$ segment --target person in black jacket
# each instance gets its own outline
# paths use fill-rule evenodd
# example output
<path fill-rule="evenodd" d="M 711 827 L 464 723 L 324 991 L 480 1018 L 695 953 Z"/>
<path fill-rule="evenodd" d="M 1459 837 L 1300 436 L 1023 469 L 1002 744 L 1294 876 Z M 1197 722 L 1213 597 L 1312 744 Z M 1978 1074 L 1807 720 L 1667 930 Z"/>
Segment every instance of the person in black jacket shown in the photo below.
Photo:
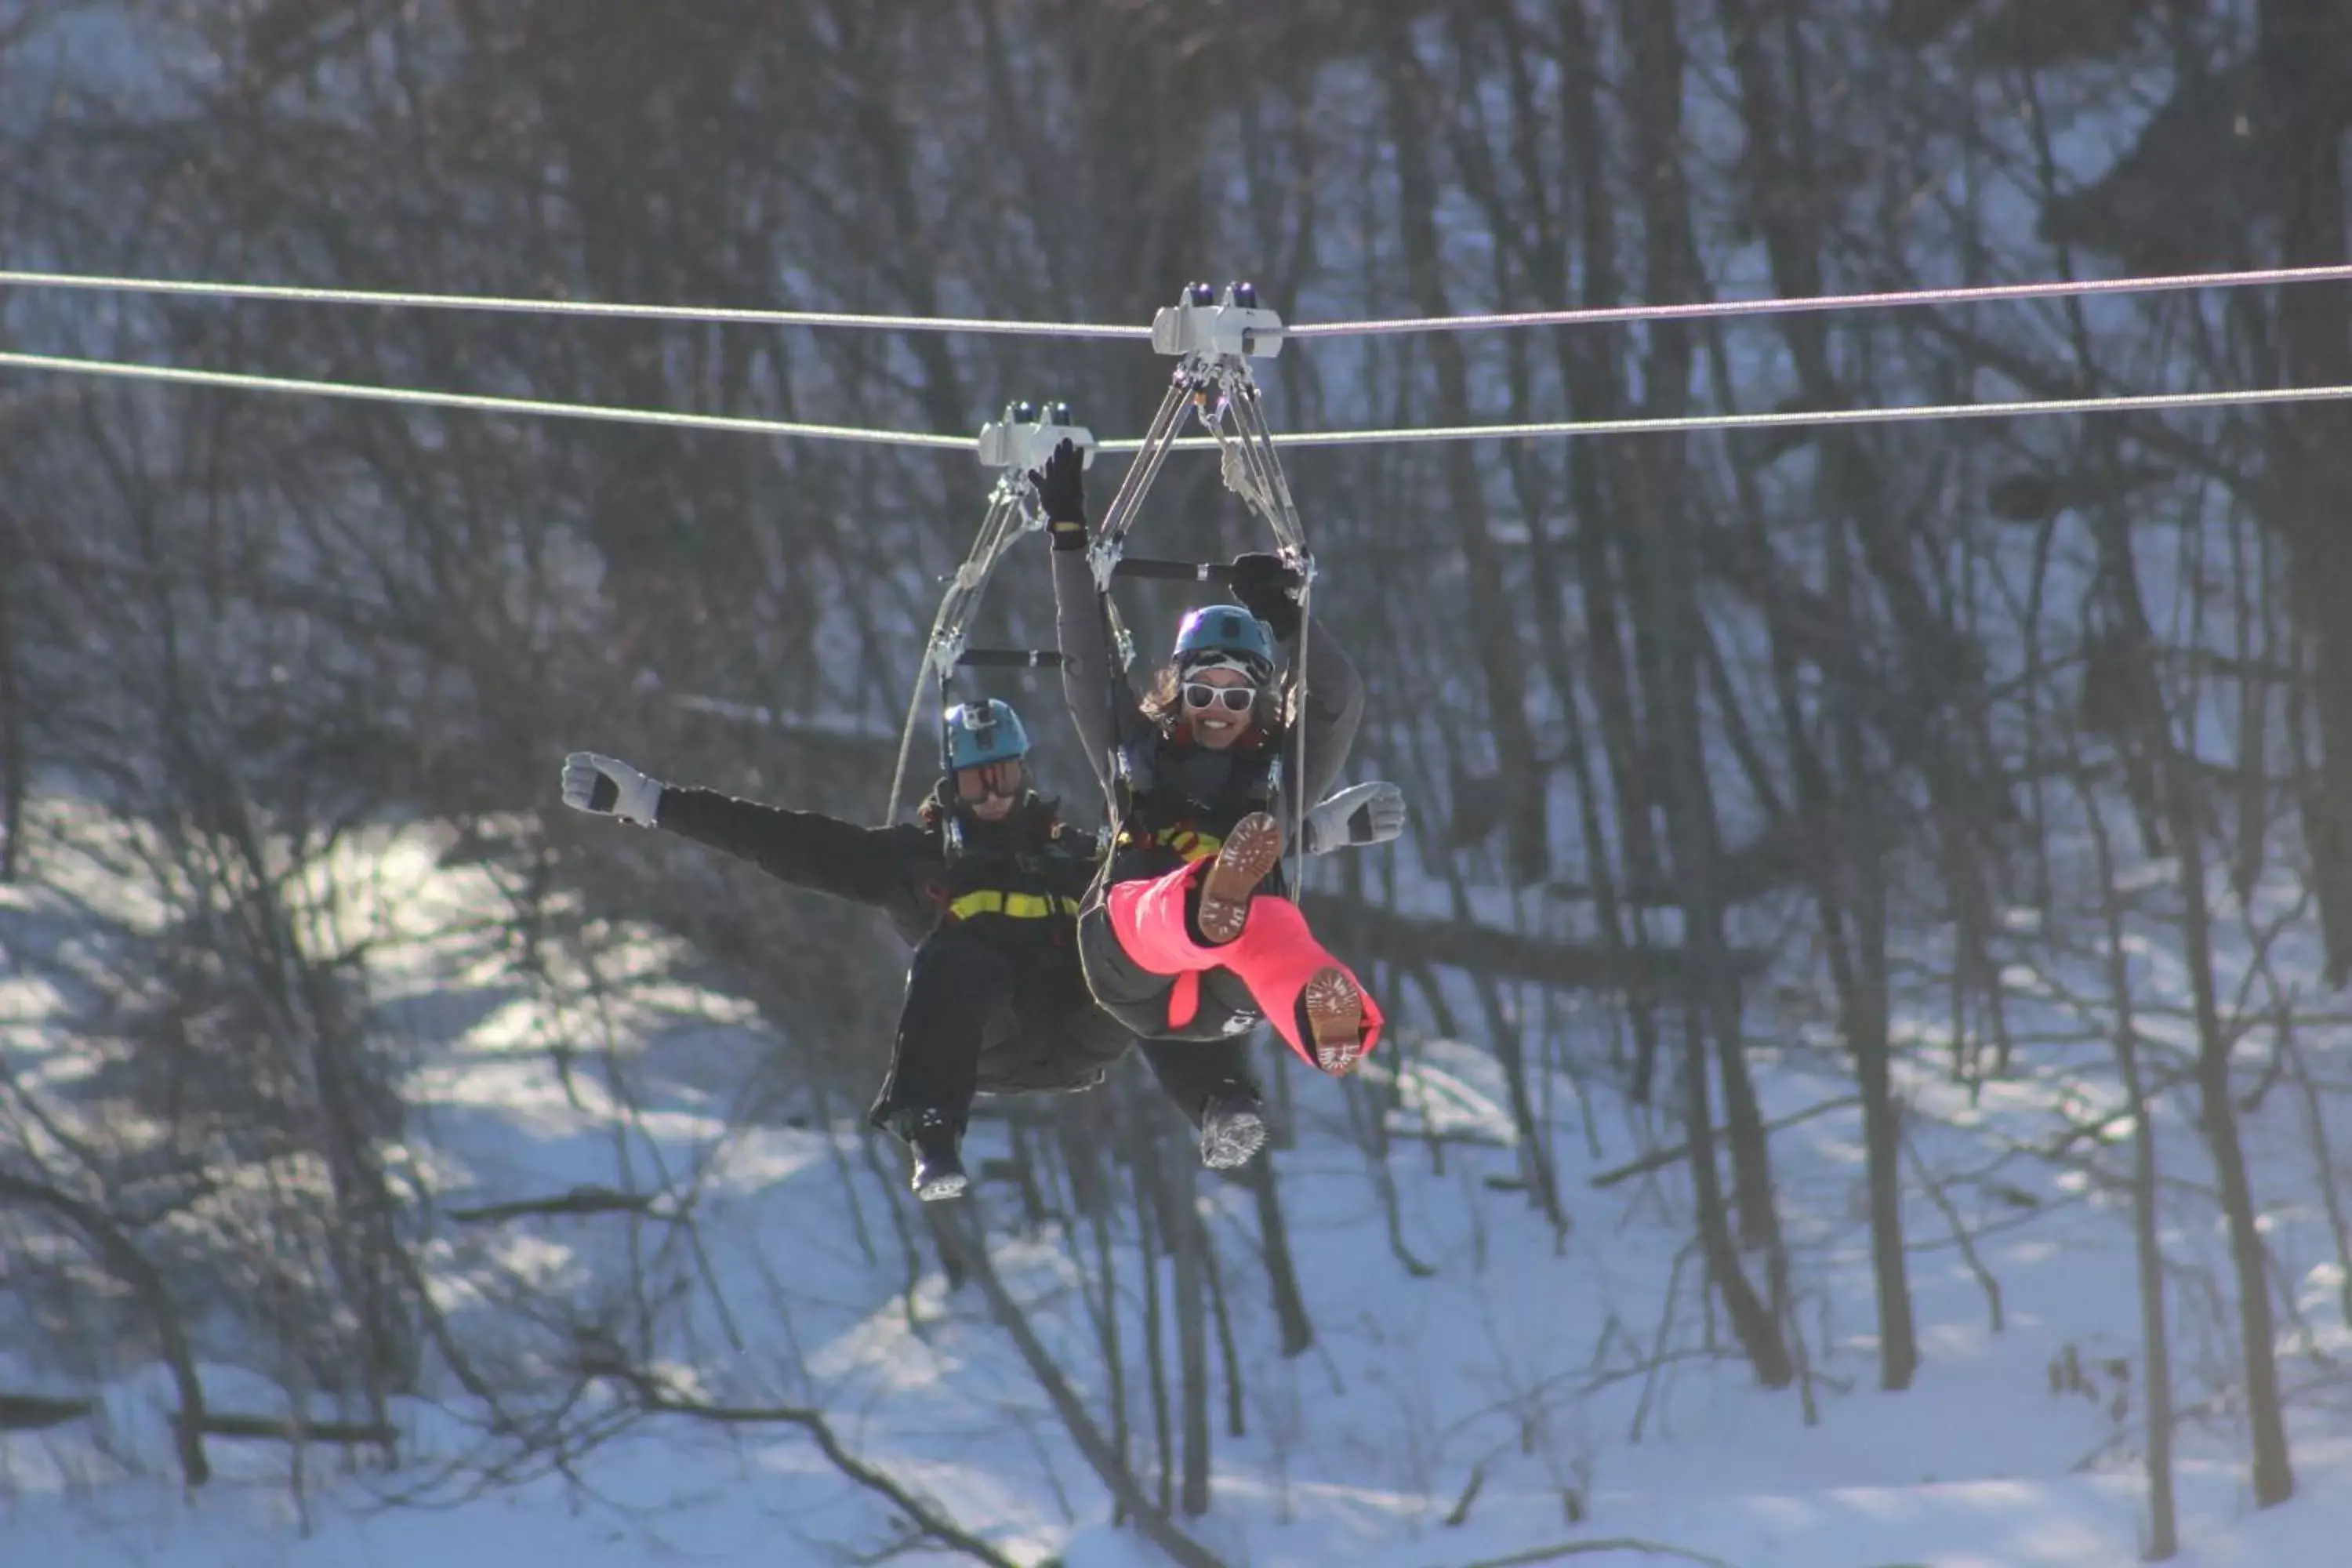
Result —
<path fill-rule="evenodd" d="M 566 758 L 562 798 L 573 808 L 670 831 L 747 859 L 784 881 L 881 910 L 914 952 L 889 1069 L 870 1115 L 914 1148 L 913 1189 L 926 1200 L 955 1196 L 966 1188 L 959 1145 L 974 1094 L 1064 1091 L 1092 1087 L 1135 1040 L 1134 1033 L 1095 1004 L 1077 964 L 1074 916 L 1101 859 L 1095 837 L 1070 828 L 1030 784 L 1025 729 L 1009 704 L 995 700 L 948 711 L 950 766 L 914 822 L 877 828 L 662 783 L 615 759 L 583 751 Z M 1199 1130 L 1203 1161 L 1216 1169 L 1244 1164 L 1266 1138 L 1259 1092 L 1241 1037 L 1205 1042 L 1144 1039 L 1145 1056 L 1164 1089 Z"/>

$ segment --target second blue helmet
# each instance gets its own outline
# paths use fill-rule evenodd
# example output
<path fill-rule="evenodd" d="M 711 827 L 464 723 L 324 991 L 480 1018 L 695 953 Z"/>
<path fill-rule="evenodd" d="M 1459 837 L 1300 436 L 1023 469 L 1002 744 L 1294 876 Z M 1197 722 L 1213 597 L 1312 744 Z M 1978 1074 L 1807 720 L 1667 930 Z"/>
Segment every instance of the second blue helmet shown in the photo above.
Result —
<path fill-rule="evenodd" d="M 1020 759 L 1030 751 L 1030 742 L 1021 718 L 1008 703 L 993 699 L 982 702 L 961 703 L 947 709 L 943 716 L 948 742 L 948 765 L 952 771 Z"/>

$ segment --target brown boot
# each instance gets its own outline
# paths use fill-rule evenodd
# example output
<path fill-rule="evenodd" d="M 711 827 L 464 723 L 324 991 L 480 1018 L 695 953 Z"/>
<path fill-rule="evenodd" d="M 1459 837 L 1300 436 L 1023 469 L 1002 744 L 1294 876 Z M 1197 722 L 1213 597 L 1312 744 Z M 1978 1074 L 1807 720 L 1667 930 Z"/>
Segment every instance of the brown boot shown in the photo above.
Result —
<path fill-rule="evenodd" d="M 1234 826 L 1201 882 L 1196 921 L 1204 944 L 1216 947 L 1235 940 L 1244 929 L 1251 899 L 1260 882 L 1275 868 L 1282 855 L 1281 829 L 1274 816 L 1261 812 L 1244 816 Z"/>
<path fill-rule="evenodd" d="M 1353 978 L 1339 966 L 1328 966 L 1314 973 L 1302 992 L 1302 1006 L 1318 1065 L 1325 1072 L 1339 1076 L 1352 1069 L 1362 1052 L 1362 996 Z"/>

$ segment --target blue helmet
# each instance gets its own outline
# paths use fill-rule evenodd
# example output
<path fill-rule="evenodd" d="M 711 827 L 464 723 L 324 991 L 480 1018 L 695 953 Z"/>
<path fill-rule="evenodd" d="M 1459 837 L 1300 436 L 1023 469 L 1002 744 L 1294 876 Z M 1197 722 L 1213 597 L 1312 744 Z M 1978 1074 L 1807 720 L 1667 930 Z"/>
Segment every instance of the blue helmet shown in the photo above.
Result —
<path fill-rule="evenodd" d="M 1023 758 L 1031 747 L 1022 719 L 1008 703 L 993 699 L 982 702 L 958 704 L 946 710 L 943 715 L 947 739 L 947 763 L 951 771 Z"/>
<path fill-rule="evenodd" d="M 1180 627 L 1173 651 L 1174 663 L 1181 669 L 1205 663 L 1229 661 L 1244 668 L 1262 685 L 1272 678 L 1275 668 L 1274 646 L 1266 626 L 1244 608 L 1232 605 L 1213 605 L 1189 611 Z"/>

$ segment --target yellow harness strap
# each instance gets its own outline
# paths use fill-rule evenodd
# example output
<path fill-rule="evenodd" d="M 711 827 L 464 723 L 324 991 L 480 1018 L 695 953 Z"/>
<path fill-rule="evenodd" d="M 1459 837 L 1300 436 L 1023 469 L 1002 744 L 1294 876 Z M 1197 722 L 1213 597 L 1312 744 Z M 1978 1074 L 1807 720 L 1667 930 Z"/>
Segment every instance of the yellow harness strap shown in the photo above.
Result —
<path fill-rule="evenodd" d="M 1078 900 L 1071 898 L 1024 893 L 1008 893 L 996 889 L 982 889 L 960 896 L 948 906 L 949 916 L 961 920 L 984 914 L 1000 914 L 1015 919 L 1045 919 L 1061 915 L 1075 917 L 1079 910 Z"/>
<path fill-rule="evenodd" d="M 1221 837 L 1181 827 L 1171 827 L 1139 836 L 1131 830 L 1122 831 L 1118 841 L 1121 847 L 1131 847 L 1139 843 L 1156 843 L 1173 851 L 1188 863 L 1194 863 L 1215 855 L 1221 849 L 1223 841 Z"/>

